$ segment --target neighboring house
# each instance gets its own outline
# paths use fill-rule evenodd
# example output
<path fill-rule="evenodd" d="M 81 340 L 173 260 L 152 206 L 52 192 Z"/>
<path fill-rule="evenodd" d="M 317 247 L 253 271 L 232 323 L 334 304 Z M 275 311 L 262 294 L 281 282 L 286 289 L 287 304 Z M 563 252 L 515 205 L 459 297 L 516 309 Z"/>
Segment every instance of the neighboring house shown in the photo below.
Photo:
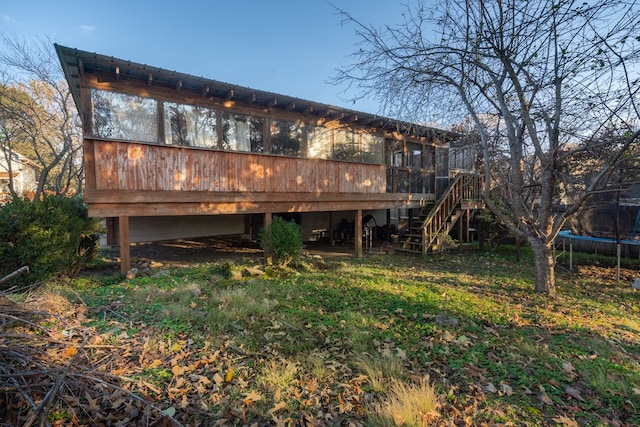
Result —
<path fill-rule="evenodd" d="M 38 179 L 41 169 L 37 164 L 24 156 L 4 146 L 0 146 L 0 203 L 5 202 L 11 198 L 10 186 L 11 176 L 13 179 L 13 188 L 16 194 L 23 196 L 28 196 L 36 191 L 38 184 Z"/>
<path fill-rule="evenodd" d="M 84 126 L 85 199 L 91 216 L 107 218 L 108 242 L 120 245 L 122 271 L 129 269 L 129 243 L 189 237 L 240 234 L 256 237 L 260 228 L 270 223 L 273 214 L 295 219 L 302 227 L 305 240 L 324 235 L 334 239 L 334 231 L 344 223 L 352 223 L 352 230 L 363 230 L 363 216 L 408 236 L 404 247 L 424 252 L 434 244 L 413 236 L 417 227 L 422 237 L 450 230 L 443 224 L 453 222 L 474 205 L 462 202 L 477 198 L 479 180 L 461 175 L 450 184 L 448 143 L 461 138 L 455 133 L 273 93 L 243 87 L 56 45 L 56 49 Z M 420 227 L 425 207 L 443 196 L 446 213 L 435 215 L 437 224 Z M 353 233 L 357 256 L 362 256 L 362 233 Z"/>

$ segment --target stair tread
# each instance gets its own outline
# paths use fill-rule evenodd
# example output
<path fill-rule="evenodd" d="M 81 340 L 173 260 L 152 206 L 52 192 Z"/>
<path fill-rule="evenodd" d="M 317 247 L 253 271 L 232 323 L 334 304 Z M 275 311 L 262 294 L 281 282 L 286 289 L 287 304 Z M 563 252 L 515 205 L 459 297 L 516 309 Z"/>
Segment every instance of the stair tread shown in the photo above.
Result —
<path fill-rule="evenodd" d="M 420 250 L 416 250 L 404 248 L 396 248 L 395 251 L 398 252 L 404 252 L 411 253 L 422 254 L 422 251 Z"/>

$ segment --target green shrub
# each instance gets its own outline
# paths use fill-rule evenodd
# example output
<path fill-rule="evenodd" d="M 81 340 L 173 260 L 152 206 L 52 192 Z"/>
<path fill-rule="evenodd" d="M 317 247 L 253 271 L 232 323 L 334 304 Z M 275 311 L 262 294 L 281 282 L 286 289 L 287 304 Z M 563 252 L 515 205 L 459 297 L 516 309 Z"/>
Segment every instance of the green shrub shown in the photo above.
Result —
<path fill-rule="evenodd" d="M 215 276 L 218 276 L 223 279 L 232 279 L 232 265 L 228 262 L 223 262 L 225 263 L 217 264 L 213 265 L 210 270 L 210 273 Z"/>
<path fill-rule="evenodd" d="M 278 216 L 274 216 L 270 227 L 262 228 L 260 232 L 261 245 L 265 252 L 268 262 L 281 266 L 285 266 L 292 262 L 296 261 L 300 256 L 303 248 L 302 233 L 301 227 L 293 221 L 287 221 Z"/>
<path fill-rule="evenodd" d="M 29 266 L 30 275 L 23 274 L 0 286 L 6 288 L 10 286 L 39 282 L 58 274 L 75 275 L 93 259 L 96 253 L 99 234 L 102 230 L 98 220 L 89 218 L 86 206 L 79 197 L 71 198 L 60 196 L 46 196 L 40 201 L 31 201 L 27 199 L 15 198 L 9 203 L 0 207 L 0 278 L 5 276 L 23 266 Z"/>

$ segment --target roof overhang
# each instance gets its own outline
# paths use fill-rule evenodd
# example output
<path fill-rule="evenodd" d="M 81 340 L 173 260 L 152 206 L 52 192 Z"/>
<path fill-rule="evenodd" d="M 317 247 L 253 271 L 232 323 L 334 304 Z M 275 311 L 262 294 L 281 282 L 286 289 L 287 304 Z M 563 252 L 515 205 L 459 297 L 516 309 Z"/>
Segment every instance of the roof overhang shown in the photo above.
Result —
<path fill-rule="evenodd" d="M 459 138 L 458 134 L 451 132 L 417 124 L 315 102 L 280 94 L 259 90 L 177 72 L 63 46 L 55 44 L 56 51 L 76 105 L 80 110 L 80 82 L 82 74 L 92 74 L 111 79 L 133 80 L 151 86 L 170 89 L 200 96 L 217 98 L 229 101 L 236 100 L 272 109 L 280 109 L 325 118 L 347 124 L 353 124 L 379 129 L 380 131 L 395 132 L 412 137 L 421 138 L 438 139 L 443 143 Z"/>

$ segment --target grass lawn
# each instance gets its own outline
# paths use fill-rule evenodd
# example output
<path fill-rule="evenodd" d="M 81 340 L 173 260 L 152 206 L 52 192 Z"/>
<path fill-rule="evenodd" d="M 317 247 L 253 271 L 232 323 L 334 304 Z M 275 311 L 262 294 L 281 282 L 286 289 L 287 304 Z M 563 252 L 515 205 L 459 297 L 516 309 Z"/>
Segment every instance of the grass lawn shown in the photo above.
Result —
<path fill-rule="evenodd" d="M 0 406 L 0 419 L 24 421 L 40 405 L 39 415 L 58 425 L 163 425 L 385 425 L 640 426 L 640 293 L 630 287 L 639 266 L 635 263 L 618 284 L 606 258 L 599 266 L 580 265 L 572 274 L 559 267 L 556 298 L 533 294 L 533 263 L 528 252 L 518 264 L 509 250 L 493 253 L 469 249 L 462 253 L 415 257 L 399 255 L 368 255 L 363 259 L 326 262 L 323 266 L 255 275 L 255 261 L 220 262 L 166 270 L 154 269 L 133 279 L 95 275 L 50 283 L 34 292 L 0 298 L 0 307 L 6 315 L 30 309 L 29 321 L 6 318 L 0 332 L 1 387 Z M 31 395 L 18 391 L 14 374 L 22 369 L 21 381 L 34 387 Z M 29 366 L 42 373 L 38 379 L 24 374 Z M 46 403 L 45 391 L 56 388 L 51 399 Z M 24 349 L 19 359 L 9 350 Z M 36 385 L 50 384 L 38 393 Z M 36 349 L 27 357 L 29 346 Z"/>

